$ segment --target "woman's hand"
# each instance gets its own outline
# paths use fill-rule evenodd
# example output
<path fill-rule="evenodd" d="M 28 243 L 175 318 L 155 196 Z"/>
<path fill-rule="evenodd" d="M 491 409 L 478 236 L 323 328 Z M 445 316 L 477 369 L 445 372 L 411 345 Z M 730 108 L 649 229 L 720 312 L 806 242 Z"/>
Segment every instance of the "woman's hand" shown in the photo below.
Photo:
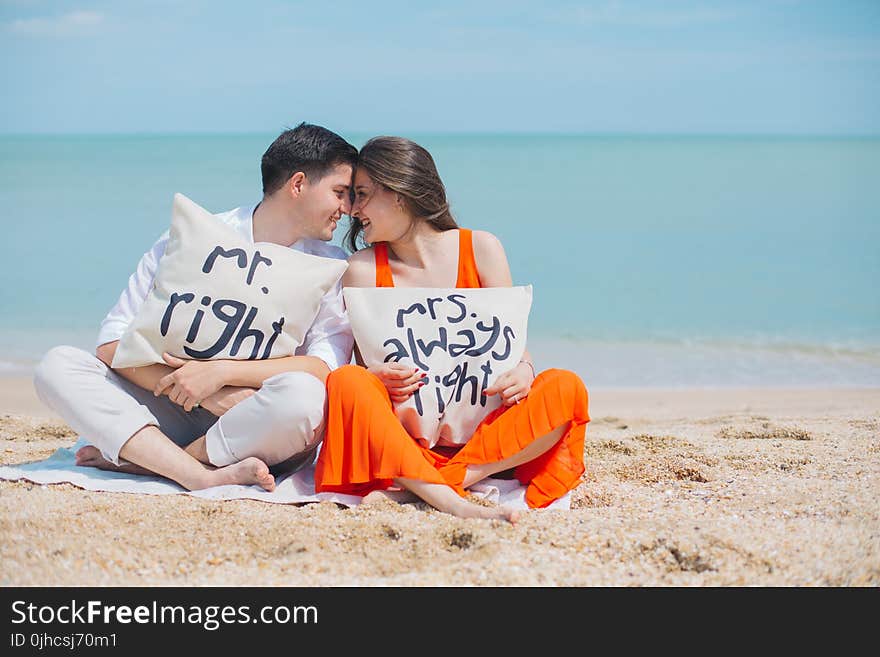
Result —
<path fill-rule="evenodd" d="M 389 362 L 367 369 L 380 379 L 387 389 L 392 402 L 397 403 L 405 401 L 424 384 L 425 375 L 417 369 L 393 362 Z"/>
<path fill-rule="evenodd" d="M 204 400 L 222 388 L 225 384 L 225 363 L 221 360 L 209 361 L 187 360 L 178 358 L 167 353 L 162 353 L 166 364 L 176 369 L 160 379 L 153 390 L 156 397 L 166 393 L 170 400 L 184 408 L 188 413 L 194 407 L 201 404 Z"/>
<path fill-rule="evenodd" d="M 507 406 L 517 404 L 528 395 L 534 378 L 534 372 L 529 362 L 521 361 L 516 367 L 498 377 L 494 384 L 485 390 L 484 394 L 488 396 L 500 394 L 502 403 Z"/>
<path fill-rule="evenodd" d="M 255 394 L 256 390 L 248 387 L 224 386 L 219 390 L 205 398 L 201 401 L 200 406 L 219 417 L 236 405 Z"/>

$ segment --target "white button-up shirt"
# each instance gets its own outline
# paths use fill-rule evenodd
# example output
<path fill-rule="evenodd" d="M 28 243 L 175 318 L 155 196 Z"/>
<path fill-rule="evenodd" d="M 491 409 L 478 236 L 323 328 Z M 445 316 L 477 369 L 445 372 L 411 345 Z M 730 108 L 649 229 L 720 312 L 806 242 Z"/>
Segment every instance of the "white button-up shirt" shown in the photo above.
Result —
<path fill-rule="evenodd" d="M 353 338 L 342 296 L 341 280 L 322 297 L 319 310 L 301 345 L 295 350 L 295 355 L 306 355 L 320 358 L 333 370 L 350 362 L 353 348 Z M 119 340 L 143 304 L 152 286 L 159 262 L 165 251 L 169 237 L 167 230 L 142 257 L 115 305 L 102 321 L 97 340 L 97 346 Z M 238 232 L 249 241 L 253 243 L 253 213 L 255 205 L 236 208 L 215 216 Z M 319 240 L 302 239 L 289 247 L 307 254 L 331 258 L 346 259 L 346 254 L 341 248 Z"/>

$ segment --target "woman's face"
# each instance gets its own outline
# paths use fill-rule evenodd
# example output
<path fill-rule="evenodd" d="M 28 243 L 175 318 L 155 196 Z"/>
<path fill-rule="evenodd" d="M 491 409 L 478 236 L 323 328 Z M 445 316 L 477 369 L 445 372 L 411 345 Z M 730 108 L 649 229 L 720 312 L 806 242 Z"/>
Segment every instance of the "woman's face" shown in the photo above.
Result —
<path fill-rule="evenodd" d="M 398 202 L 396 193 L 373 181 L 362 167 L 357 167 L 354 184 L 354 200 L 352 206 L 351 216 L 359 220 L 364 228 L 363 235 L 367 243 L 372 243 L 397 240 L 411 228 L 412 221 Z"/>

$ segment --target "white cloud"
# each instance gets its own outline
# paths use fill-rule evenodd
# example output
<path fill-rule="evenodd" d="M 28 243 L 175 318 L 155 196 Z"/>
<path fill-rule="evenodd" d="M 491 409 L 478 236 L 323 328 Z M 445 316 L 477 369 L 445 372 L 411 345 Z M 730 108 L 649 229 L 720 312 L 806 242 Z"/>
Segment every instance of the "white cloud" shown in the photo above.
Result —
<path fill-rule="evenodd" d="M 71 36 L 91 34 L 104 22 L 104 16 L 101 12 L 87 11 L 74 11 L 66 14 L 50 18 L 37 18 L 17 19 L 9 23 L 9 29 L 15 33 L 31 36 Z"/>

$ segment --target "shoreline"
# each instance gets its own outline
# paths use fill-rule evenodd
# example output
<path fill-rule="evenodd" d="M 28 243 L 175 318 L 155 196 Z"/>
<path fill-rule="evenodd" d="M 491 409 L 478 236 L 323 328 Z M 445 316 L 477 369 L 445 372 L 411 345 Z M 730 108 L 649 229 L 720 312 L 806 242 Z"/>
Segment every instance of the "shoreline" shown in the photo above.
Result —
<path fill-rule="evenodd" d="M 622 412 L 634 403 L 654 401 L 657 407 L 676 402 L 680 398 L 689 398 L 688 406 L 705 411 L 715 406 L 727 408 L 736 404 L 759 408 L 773 408 L 781 402 L 793 409 L 794 399 L 803 398 L 803 404 L 798 406 L 801 412 L 807 412 L 814 406 L 816 397 L 826 396 L 830 398 L 844 397 L 867 400 L 876 398 L 880 410 L 880 386 L 771 386 L 719 385 L 715 386 L 696 386 L 666 387 L 644 386 L 639 387 L 621 386 L 589 386 L 591 415 L 594 420 L 597 400 L 601 406 L 609 406 L 609 411 Z M 9 375 L 0 374 L 0 415 L 5 414 L 50 418 L 60 421 L 60 417 L 40 401 L 34 389 L 32 376 L 23 374 Z"/>
<path fill-rule="evenodd" d="M 577 372 L 590 389 L 650 389 L 809 388 L 880 388 L 880 348 L 867 341 L 860 347 L 854 343 L 834 344 L 736 340 L 707 340 L 619 339 L 577 338 L 536 334 L 529 336 L 529 350 L 539 369 L 562 368 Z M 42 338 L 27 348 L 17 349 L 15 358 L 0 359 L 0 378 L 29 377 L 44 354 L 55 344 L 68 344 L 91 352 L 93 337 L 79 341 Z M 22 339 L 12 336 L 10 344 L 15 346 Z"/>

